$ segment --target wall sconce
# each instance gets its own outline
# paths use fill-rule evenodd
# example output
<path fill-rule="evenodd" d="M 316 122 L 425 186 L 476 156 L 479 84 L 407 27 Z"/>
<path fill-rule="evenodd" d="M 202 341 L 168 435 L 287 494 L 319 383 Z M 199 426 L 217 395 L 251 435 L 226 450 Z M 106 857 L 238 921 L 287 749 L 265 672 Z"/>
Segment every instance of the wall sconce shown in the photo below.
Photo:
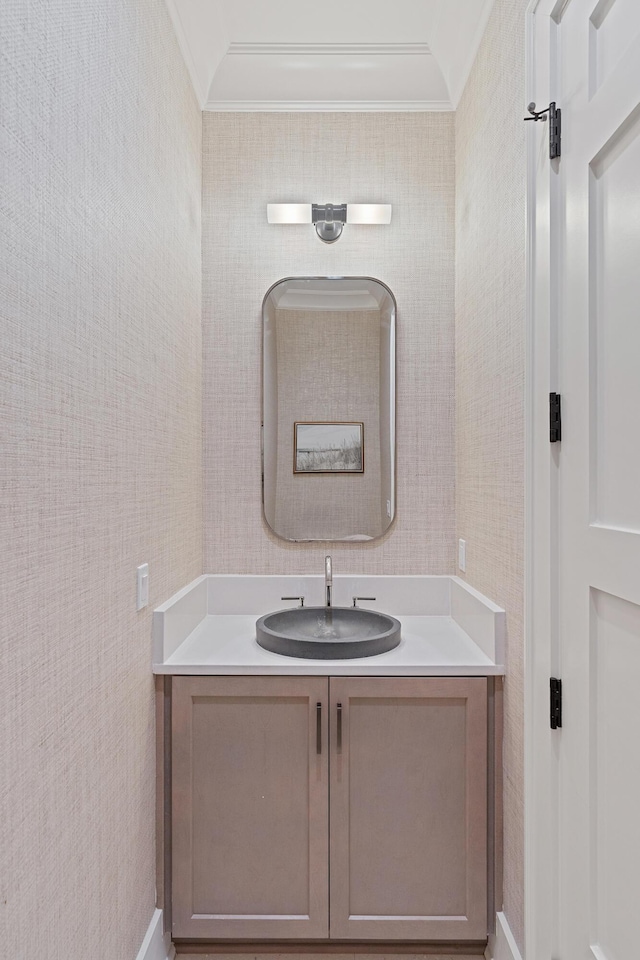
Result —
<path fill-rule="evenodd" d="M 324 243 L 332 243 L 340 238 L 345 223 L 364 224 L 389 224 L 391 220 L 391 204 L 329 204 L 277 203 L 267 205 L 267 221 L 272 224 L 288 224 L 311 223 L 315 225 L 317 235 Z"/>

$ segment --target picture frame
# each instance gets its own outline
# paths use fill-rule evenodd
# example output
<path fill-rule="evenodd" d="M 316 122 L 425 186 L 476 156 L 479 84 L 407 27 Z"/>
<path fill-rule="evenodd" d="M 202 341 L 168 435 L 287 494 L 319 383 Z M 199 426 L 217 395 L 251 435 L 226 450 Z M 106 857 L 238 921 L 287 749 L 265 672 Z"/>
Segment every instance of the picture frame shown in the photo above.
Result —
<path fill-rule="evenodd" d="M 294 426 L 293 449 L 293 474 L 364 474 L 364 423 L 357 421 L 295 421 Z"/>

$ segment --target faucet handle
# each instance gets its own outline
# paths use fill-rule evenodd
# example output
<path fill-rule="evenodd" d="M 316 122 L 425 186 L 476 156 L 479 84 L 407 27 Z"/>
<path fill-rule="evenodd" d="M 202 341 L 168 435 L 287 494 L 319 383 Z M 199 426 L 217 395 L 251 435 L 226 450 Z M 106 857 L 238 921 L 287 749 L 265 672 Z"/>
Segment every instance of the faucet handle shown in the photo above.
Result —
<path fill-rule="evenodd" d="M 303 596 L 284 596 L 280 598 L 282 599 L 280 600 L 297 600 L 301 603 L 299 604 L 301 608 L 304 607 L 304 603 L 305 597 Z"/>
<path fill-rule="evenodd" d="M 374 601 L 378 598 L 372 597 L 361 597 L 353 596 L 353 608 L 357 608 L 358 601 Z"/>

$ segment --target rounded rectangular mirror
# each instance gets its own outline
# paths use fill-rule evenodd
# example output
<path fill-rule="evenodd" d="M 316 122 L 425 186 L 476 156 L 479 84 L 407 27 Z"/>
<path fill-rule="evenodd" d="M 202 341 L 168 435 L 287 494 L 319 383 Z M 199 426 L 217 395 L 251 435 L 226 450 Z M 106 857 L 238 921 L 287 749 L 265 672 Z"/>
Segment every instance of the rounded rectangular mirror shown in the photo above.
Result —
<path fill-rule="evenodd" d="M 368 541 L 384 535 L 395 517 L 395 342 L 396 302 L 390 289 L 377 279 L 356 277 L 292 278 L 279 281 L 267 292 L 263 302 L 263 508 L 266 521 L 275 534 L 289 541 Z"/>

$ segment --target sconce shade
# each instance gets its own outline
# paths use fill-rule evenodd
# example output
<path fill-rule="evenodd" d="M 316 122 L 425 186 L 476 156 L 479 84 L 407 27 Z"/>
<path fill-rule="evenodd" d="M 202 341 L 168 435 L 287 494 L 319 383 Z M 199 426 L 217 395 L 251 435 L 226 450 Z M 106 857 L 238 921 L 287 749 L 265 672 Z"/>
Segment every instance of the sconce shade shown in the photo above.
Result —
<path fill-rule="evenodd" d="M 267 217 L 268 223 L 277 224 L 287 224 L 312 223 L 312 207 L 311 203 L 274 203 L 272 204 L 267 204 Z"/>
<path fill-rule="evenodd" d="M 390 224 L 392 207 L 391 204 L 355 204 L 347 203 L 347 223 L 358 224 Z"/>

